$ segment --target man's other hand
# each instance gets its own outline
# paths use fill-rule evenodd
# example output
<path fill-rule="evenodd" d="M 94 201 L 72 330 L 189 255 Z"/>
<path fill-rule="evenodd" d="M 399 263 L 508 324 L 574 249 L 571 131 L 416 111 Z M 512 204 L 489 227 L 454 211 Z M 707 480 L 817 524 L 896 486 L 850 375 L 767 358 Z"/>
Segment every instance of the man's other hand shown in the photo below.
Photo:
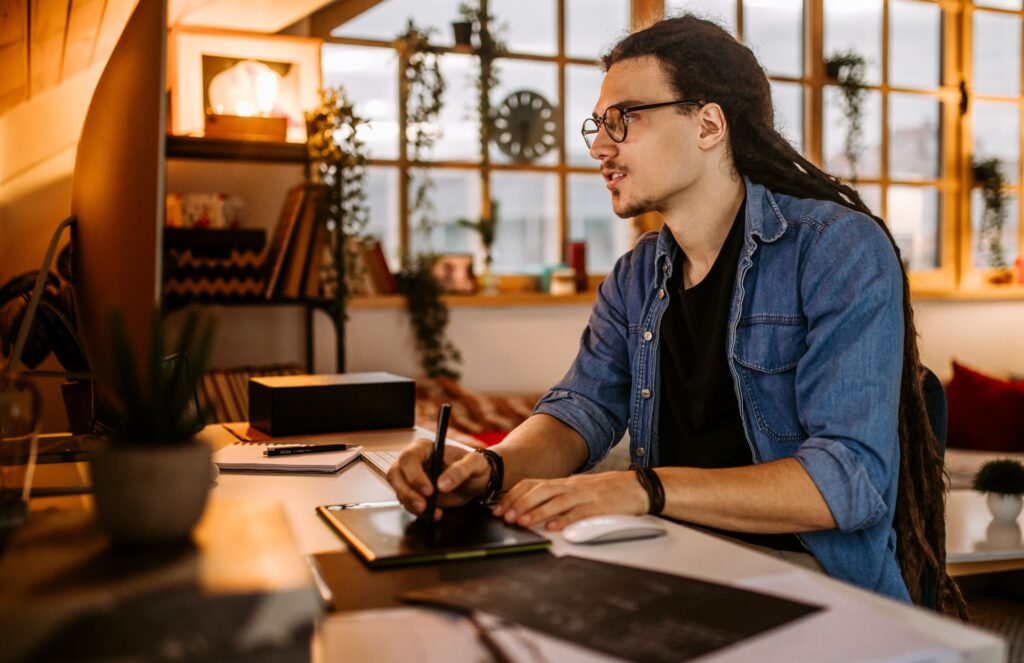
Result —
<path fill-rule="evenodd" d="M 438 479 L 438 507 L 434 516 L 435 520 L 441 518 L 442 508 L 460 506 L 481 495 L 490 477 L 490 466 L 482 454 L 472 453 L 469 447 L 449 441 L 445 447 L 444 468 Z M 387 474 L 387 478 L 402 505 L 411 512 L 420 515 L 426 507 L 426 499 L 433 490 L 427 469 L 433 448 L 433 440 L 418 438 L 402 452 Z"/>
<path fill-rule="evenodd" d="M 633 471 L 622 471 L 576 475 L 566 478 L 542 480 L 529 479 L 520 481 L 503 497 L 500 503 L 494 510 L 494 515 L 501 517 L 507 522 L 527 527 L 543 523 L 548 531 L 561 530 L 570 523 L 592 516 L 612 514 L 645 514 L 649 507 L 648 497 Z"/>

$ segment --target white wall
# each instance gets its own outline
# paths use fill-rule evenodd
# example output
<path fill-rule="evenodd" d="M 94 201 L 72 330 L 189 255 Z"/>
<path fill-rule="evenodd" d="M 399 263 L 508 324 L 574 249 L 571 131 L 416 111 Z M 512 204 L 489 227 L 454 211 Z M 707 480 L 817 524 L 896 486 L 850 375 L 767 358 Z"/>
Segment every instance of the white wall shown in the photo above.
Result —
<path fill-rule="evenodd" d="M 915 302 L 914 306 L 922 361 L 944 381 L 952 376 L 951 361 L 955 359 L 983 371 L 997 375 L 1024 375 L 1024 301 L 958 301 L 924 300 Z"/>

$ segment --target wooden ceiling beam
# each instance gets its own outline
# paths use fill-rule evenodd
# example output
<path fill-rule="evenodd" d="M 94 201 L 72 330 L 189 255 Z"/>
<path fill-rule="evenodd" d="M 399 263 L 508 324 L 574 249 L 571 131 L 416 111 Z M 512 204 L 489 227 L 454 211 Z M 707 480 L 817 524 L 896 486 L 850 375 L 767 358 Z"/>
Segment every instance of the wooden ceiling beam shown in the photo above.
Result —
<path fill-rule="evenodd" d="M 0 113 L 28 98 L 29 86 L 29 61 L 28 38 L 29 23 L 28 0 L 0 0 Z"/>
<path fill-rule="evenodd" d="M 310 14 L 310 35 L 314 37 L 327 38 L 330 34 L 331 30 L 379 4 L 382 0 L 338 0 Z"/>
<path fill-rule="evenodd" d="M 92 63 L 96 45 L 106 6 L 106 0 L 72 0 L 68 23 L 61 69 L 61 80 L 64 80 L 88 68 Z"/>
<path fill-rule="evenodd" d="M 59 83 L 68 17 L 72 0 L 31 0 L 30 8 L 31 16 L 29 39 L 30 57 L 30 65 L 29 96 L 34 95 Z"/>

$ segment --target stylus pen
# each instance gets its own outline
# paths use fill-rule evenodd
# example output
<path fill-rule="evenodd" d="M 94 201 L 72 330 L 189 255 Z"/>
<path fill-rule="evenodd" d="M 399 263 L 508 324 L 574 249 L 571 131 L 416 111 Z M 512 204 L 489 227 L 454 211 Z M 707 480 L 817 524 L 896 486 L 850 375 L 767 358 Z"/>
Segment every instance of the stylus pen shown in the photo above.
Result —
<path fill-rule="evenodd" d="M 340 451 L 350 448 L 348 444 L 338 443 L 340 444 L 306 445 L 293 445 L 267 448 L 264 452 L 265 457 L 304 454 Z"/>
<path fill-rule="evenodd" d="M 437 481 L 443 469 L 443 462 L 447 427 L 451 408 L 450 404 L 445 403 L 441 405 L 439 413 L 436 436 L 428 470 L 433 490 L 427 499 L 427 505 L 420 517 L 429 525 L 432 532 L 437 501 Z"/>

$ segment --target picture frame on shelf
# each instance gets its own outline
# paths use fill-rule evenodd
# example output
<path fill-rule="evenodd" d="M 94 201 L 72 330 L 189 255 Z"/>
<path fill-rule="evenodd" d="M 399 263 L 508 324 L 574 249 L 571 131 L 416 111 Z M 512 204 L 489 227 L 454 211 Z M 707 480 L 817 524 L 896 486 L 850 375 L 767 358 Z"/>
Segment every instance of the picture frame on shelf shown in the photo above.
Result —
<path fill-rule="evenodd" d="M 445 292 L 453 294 L 475 294 L 478 289 L 473 266 L 474 258 L 473 254 L 447 254 L 439 257 L 433 267 L 433 273 Z"/>
<path fill-rule="evenodd" d="M 249 126 L 255 131 L 252 139 L 268 139 L 259 135 L 262 118 L 284 118 L 286 122 L 285 138 L 289 142 L 304 143 L 306 139 L 304 112 L 316 107 L 319 102 L 318 92 L 322 83 L 320 61 L 322 39 L 197 28 L 174 28 L 170 37 L 171 128 L 174 135 L 205 136 L 209 113 L 241 120 L 230 124 L 241 127 L 242 134 L 218 137 L 251 138 L 243 134 Z"/>

